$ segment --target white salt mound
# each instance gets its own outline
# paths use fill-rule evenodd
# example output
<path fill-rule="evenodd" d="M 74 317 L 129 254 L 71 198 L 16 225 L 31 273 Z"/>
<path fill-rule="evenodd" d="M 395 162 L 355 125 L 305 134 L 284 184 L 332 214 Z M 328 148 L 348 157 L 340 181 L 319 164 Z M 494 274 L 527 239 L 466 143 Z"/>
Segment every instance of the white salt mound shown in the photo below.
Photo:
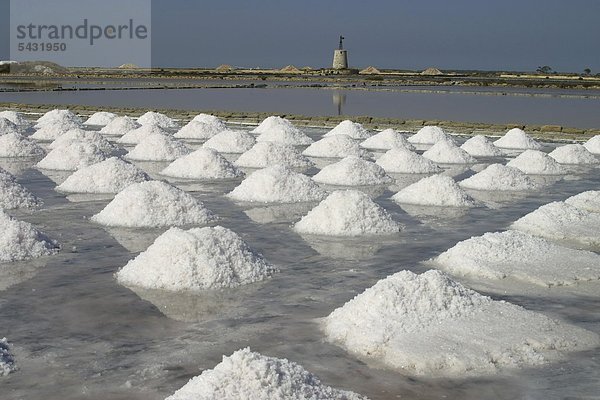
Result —
<path fill-rule="evenodd" d="M 137 119 L 137 122 L 141 125 L 152 125 L 159 126 L 163 128 L 177 128 L 179 127 L 177 122 L 164 114 L 150 111 L 144 114 Z"/>
<path fill-rule="evenodd" d="M 593 154 L 587 150 L 587 148 L 580 144 L 568 144 L 556 148 L 548 155 L 561 164 L 599 164 L 600 160 Z"/>
<path fill-rule="evenodd" d="M 547 154 L 538 150 L 526 150 L 514 159 L 509 162 L 506 166 L 516 168 L 527 174 L 542 175 L 560 175 L 566 173 L 565 169 L 555 160 Z"/>
<path fill-rule="evenodd" d="M 513 128 L 508 131 L 504 136 L 494 142 L 494 145 L 500 148 L 522 150 L 530 149 L 539 150 L 542 146 L 537 142 L 529 136 L 522 130 L 518 128 Z"/>
<path fill-rule="evenodd" d="M 273 142 L 257 142 L 252 148 L 241 155 L 235 162 L 237 166 L 252 168 L 265 168 L 273 165 L 280 164 L 292 168 L 303 169 L 307 169 L 313 166 L 313 163 L 296 150 L 294 147 Z"/>
<path fill-rule="evenodd" d="M 323 327 L 328 340 L 342 346 L 351 353 L 363 358 L 372 359 L 393 369 L 416 375 L 459 376 L 493 374 L 503 369 L 541 365 L 560 358 L 570 351 L 580 351 L 596 347 L 600 342 L 598 335 L 503 301 L 496 301 L 468 289 L 436 270 L 431 270 L 419 275 L 406 271 L 401 271 L 378 282 L 336 310 L 323 320 Z"/>
<path fill-rule="evenodd" d="M 213 149 L 207 148 L 201 148 L 174 161 L 161 172 L 162 175 L 171 177 L 180 178 L 202 180 L 214 180 L 233 179 L 241 177 L 245 174 Z"/>
<path fill-rule="evenodd" d="M 221 153 L 243 153 L 251 149 L 255 145 L 256 141 L 253 136 L 243 131 L 227 130 L 219 133 L 211 138 L 202 145 L 206 148 L 211 148 Z"/>
<path fill-rule="evenodd" d="M 492 164 L 482 171 L 460 182 L 459 185 L 464 188 L 477 190 L 492 191 L 529 191 L 539 189 L 539 185 L 524 173 L 518 169 L 500 164 Z"/>
<path fill-rule="evenodd" d="M 428 159 L 434 162 L 448 164 L 462 164 L 477 163 L 476 159 L 464 150 L 457 146 L 453 141 L 445 140 L 440 140 L 430 148 L 430 149 L 423 153 L 423 157 Z"/>
<path fill-rule="evenodd" d="M 74 171 L 87 166 L 103 161 L 108 158 L 108 155 L 102 151 L 94 144 L 85 142 L 73 142 L 65 146 L 52 150 L 40 161 L 36 165 L 37 168 L 51 170 Z"/>
<path fill-rule="evenodd" d="M 0 262 L 9 262 L 26 260 L 43 256 L 56 254 L 59 250 L 59 246 L 57 242 L 51 239 L 44 234 L 38 231 L 30 224 L 26 222 L 17 220 L 9 216 L 0 209 Z"/>
<path fill-rule="evenodd" d="M 572 285 L 581 281 L 600 280 L 600 255 L 592 252 L 571 249 L 560 246 L 546 240 L 526 233 L 513 230 L 503 232 L 489 233 L 460 242 L 433 260 L 445 271 L 453 275 L 481 279 L 499 280 L 509 278 L 544 286 L 553 286 Z"/>
<path fill-rule="evenodd" d="M 332 164 L 325 167 L 313 177 L 314 182 L 333 185 L 356 186 L 382 185 L 392 182 L 392 180 L 381 166 L 356 156 L 349 156 L 336 163 Z"/>
<path fill-rule="evenodd" d="M 78 129 L 82 126 L 80 123 L 69 120 L 61 120 L 53 123 L 49 123 L 44 125 L 40 128 L 33 134 L 29 137 L 32 139 L 42 141 L 53 141 L 67 132 L 73 129 Z"/>
<path fill-rule="evenodd" d="M 477 157 L 497 157 L 502 156 L 502 151 L 497 147 L 493 143 L 493 142 L 486 137 L 482 135 L 476 135 L 466 141 L 461 147 L 465 151 L 472 156 Z"/>
<path fill-rule="evenodd" d="M 75 125 L 74 127 L 80 126 L 82 122 L 79 117 L 69 110 L 63 110 L 56 109 L 49 111 L 39 118 L 34 128 L 38 129 L 44 126 L 49 125 L 53 125 L 57 123 L 65 122 L 69 122 Z"/>
<path fill-rule="evenodd" d="M 159 126 L 153 125 L 143 125 L 138 128 L 129 131 L 122 136 L 118 140 L 117 138 L 117 143 L 131 145 L 136 145 L 144 141 L 149 137 L 155 135 L 172 136 L 165 129 Z"/>
<path fill-rule="evenodd" d="M 229 357 L 224 356 L 223 361 L 213 369 L 204 371 L 198 376 L 191 379 L 187 384 L 165 400 L 209 400 L 218 399 L 305 400 L 366 400 L 366 398 L 355 393 L 332 388 L 321 383 L 319 379 L 301 366 L 286 359 L 280 359 L 266 356 L 253 352 L 246 348 L 235 352 Z"/>
<path fill-rule="evenodd" d="M 370 153 L 360 147 L 356 141 L 345 135 L 335 135 L 330 137 L 326 137 L 312 144 L 302 152 L 303 155 L 311 157 L 336 158 L 344 158 L 348 156 L 369 157 Z"/>
<path fill-rule="evenodd" d="M 294 230 L 300 233 L 318 235 L 339 236 L 386 235 L 399 232 L 403 226 L 393 220 L 386 210 L 374 202 L 364 192 L 353 190 L 337 191 L 331 194 L 298 222 L 294 226 Z"/>
<path fill-rule="evenodd" d="M 10 350 L 9 344 L 6 338 L 2 338 L 0 341 L 0 377 L 6 376 L 11 373 L 17 370 L 15 359 Z"/>
<path fill-rule="evenodd" d="M 126 156 L 129 160 L 148 161 L 172 161 L 188 154 L 192 151 L 177 139 L 161 134 L 154 134 L 148 136 L 131 150 Z"/>
<path fill-rule="evenodd" d="M 115 197 L 102 211 L 92 217 L 91 220 L 97 223 L 108 226 L 137 227 L 150 227 L 177 226 L 197 224 L 204 224 L 214 221 L 217 217 L 198 200 L 182 190 L 163 182 L 157 181 L 148 181 L 130 185 L 119 193 Z"/>
<path fill-rule="evenodd" d="M 589 212 L 575 207 L 564 202 L 553 202 L 542 206 L 511 224 L 511 228 L 553 240 L 565 241 L 569 242 L 582 244 L 586 246 L 595 247 L 600 246 L 600 214 Z"/>
<path fill-rule="evenodd" d="M 600 135 L 596 135 L 588 140 L 583 146 L 591 153 L 593 154 L 600 155 Z"/>
<path fill-rule="evenodd" d="M 573 196 L 565 200 L 565 203 L 585 211 L 597 213 L 600 213 L 600 191 L 586 191 Z"/>
<path fill-rule="evenodd" d="M 270 116 L 261 122 L 251 133 L 260 134 L 257 138 L 257 142 L 267 141 L 280 143 L 293 146 L 302 145 L 308 145 L 313 143 L 312 139 L 303 133 L 288 120 L 277 116 Z"/>
<path fill-rule="evenodd" d="M 455 181 L 451 177 L 440 175 L 435 175 L 424 178 L 417 182 L 402 189 L 391 198 L 399 204 L 409 204 L 430 206 L 451 207 L 475 207 L 477 204 L 465 191 L 461 189 Z"/>
<path fill-rule="evenodd" d="M 123 136 L 128 132 L 138 128 L 141 126 L 133 119 L 127 116 L 119 117 L 114 119 L 100 130 L 100 134 L 110 136 Z"/>
<path fill-rule="evenodd" d="M 250 175 L 238 186 L 226 196 L 234 200 L 248 202 L 279 203 L 291 203 L 320 201 L 327 196 L 326 192 L 322 189 L 307 176 L 296 172 L 282 165 L 276 165 L 255 172 Z"/>
<path fill-rule="evenodd" d="M 367 149 L 380 150 L 389 150 L 393 148 L 404 148 L 415 151 L 414 146 L 405 138 L 404 134 L 395 130 L 390 128 L 382 131 L 360 143 L 360 146 Z"/>
<path fill-rule="evenodd" d="M 200 122 L 208 124 L 219 127 L 222 131 L 227 129 L 226 124 L 219 118 L 215 116 L 208 114 L 207 114 L 202 113 L 195 116 L 192 121 Z"/>
<path fill-rule="evenodd" d="M 106 126 L 116 118 L 118 117 L 118 115 L 110 112 L 96 112 L 87 119 L 84 123 L 84 125 L 99 126 Z"/>
<path fill-rule="evenodd" d="M 367 139 L 373 135 L 359 123 L 356 123 L 349 120 L 344 120 L 335 127 L 323 136 L 326 137 L 330 137 L 338 135 L 345 135 L 353 139 L 362 140 Z"/>
<path fill-rule="evenodd" d="M 172 228 L 157 238 L 152 245 L 116 273 L 116 278 L 121 285 L 173 291 L 192 291 L 214 289 L 232 288 L 264 280 L 276 272 L 275 268 L 245 243 L 240 236 L 228 229 L 219 226 L 215 227 L 195 228 L 186 231 L 178 228 Z"/>
<path fill-rule="evenodd" d="M 193 120 L 187 124 L 180 129 L 174 136 L 175 138 L 186 139 L 191 139 L 202 140 L 209 139 L 216 135 L 223 130 L 222 126 Z"/>
<path fill-rule="evenodd" d="M 6 118 L 0 118 L 0 136 L 2 136 L 11 133 L 22 133 L 22 129 L 20 128 L 15 124 Z"/>
<path fill-rule="evenodd" d="M 22 129 L 28 129 L 31 125 L 31 123 L 24 117 L 22 113 L 6 110 L 8 111 L 4 111 L 0 112 L 0 119 L 3 118 L 7 119 L 18 127 Z"/>
<path fill-rule="evenodd" d="M 36 157 L 44 155 L 46 153 L 44 149 L 36 143 L 26 138 L 18 133 L 8 133 L 0 136 L 0 157 L 12 158 L 23 157 Z"/>
<path fill-rule="evenodd" d="M 56 139 L 48 145 L 48 149 L 54 149 L 68 145 L 74 142 L 87 142 L 95 145 L 102 151 L 109 153 L 116 150 L 115 146 L 108 142 L 102 135 L 97 132 L 91 131 L 87 131 L 77 128 L 68 131 Z"/>
<path fill-rule="evenodd" d="M 414 144 L 431 145 L 443 140 L 454 141 L 449 135 L 445 133 L 443 129 L 437 126 L 424 126 L 414 135 L 408 138 L 408 142 Z"/>
<path fill-rule="evenodd" d="M 5 209 L 33 208 L 41 205 L 41 201 L 28 190 L 18 183 L 14 176 L 0 168 L 0 210 Z"/>
<path fill-rule="evenodd" d="M 415 174 L 427 174 L 440 172 L 441 168 L 431 161 L 412 151 L 402 148 L 393 148 L 380 157 L 375 163 L 379 165 L 387 172 L 392 173 Z"/>
<path fill-rule="evenodd" d="M 65 193 L 118 193 L 127 187 L 133 184 L 150 180 L 149 176 L 137 167 L 117 157 L 112 157 L 103 161 L 80 169 L 71 175 L 60 185 L 55 190 Z"/>

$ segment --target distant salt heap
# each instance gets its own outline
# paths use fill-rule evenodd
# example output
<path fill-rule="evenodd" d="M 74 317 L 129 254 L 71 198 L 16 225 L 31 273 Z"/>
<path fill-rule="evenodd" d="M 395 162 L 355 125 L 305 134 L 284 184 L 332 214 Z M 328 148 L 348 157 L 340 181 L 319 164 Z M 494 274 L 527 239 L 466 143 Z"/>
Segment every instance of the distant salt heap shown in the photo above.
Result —
<path fill-rule="evenodd" d="M 82 122 L 79 117 L 69 110 L 63 110 L 56 109 L 49 111 L 39 118 L 34 128 L 39 129 L 43 127 L 65 122 L 70 123 L 76 127 L 80 127 Z"/>
<path fill-rule="evenodd" d="M 118 117 L 118 115 L 110 112 L 96 112 L 87 119 L 84 123 L 84 125 L 97 126 L 106 126 L 116 118 Z"/>
<path fill-rule="evenodd" d="M 216 135 L 224 129 L 221 126 L 204 122 L 196 121 L 192 120 L 187 124 L 180 129 L 174 136 L 176 138 L 183 139 L 187 139 L 204 140 L 209 139 Z"/>
<path fill-rule="evenodd" d="M 590 212 L 600 213 L 600 191 L 586 191 L 573 196 L 565 200 L 565 204 L 566 203 L 579 209 Z"/>
<path fill-rule="evenodd" d="M 270 116 L 261 122 L 251 133 L 259 134 L 256 140 L 259 142 L 267 141 L 280 143 L 293 146 L 304 145 L 308 145 L 313 143 L 312 139 L 303 133 L 287 119 L 276 116 Z"/>
<path fill-rule="evenodd" d="M 143 126 L 146 125 L 150 125 L 159 126 L 163 128 L 177 128 L 179 127 L 177 122 L 164 114 L 150 111 L 144 114 L 137 119 L 138 123 Z"/>
<path fill-rule="evenodd" d="M 102 151 L 94 144 L 85 142 L 73 142 L 65 146 L 60 147 L 51 151 L 40 161 L 36 165 L 37 168 L 50 170 L 73 171 L 103 161 L 108 158 L 108 155 Z"/>
<path fill-rule="evenodd" d="M 349 120 L 344 120 L 335 127 L 323 136 L 326 137 L 330 137 L 338 135 L 346 135 L 352 139 L 361 140 L 367 139 L 373 135 L 367 130 L 359 123 L 356 123 Z"/>
<path fill-rule="evenodd" d="M 376 161 L 376 164 L 380 165 L 386 172 L 391 173 L 414 174 L 427 174 L 440 172 L 441 168 L 431 161 L 412 151 L 402 148 L 393 148 L 387 152 Z"/>
<path fill-rule="evenodd" d="M 25 260 L 36 258 L 43 256 L 56 254 L 59 250 L 59 246 L 57 242 L 51 239 L 44 234 L 38 231 L 30 224 L 26 222 L 17 220 L 11 217 L 0 210 L 0 262 L 9 262 Z"/>
<path fill-rule="evenodd" d="M 497 157 L 502 156 L 502 151 L 497 147 L 493 143 L 493 142 L 486 137 L 482 135 L 476 135 L 466 141 L 461 147 L 464 150 L 469 154 L 474 157 Z"/>
<path fill-rule="evenodd" d="M 188 154 L 192 151 L 181 142 L 169 136 L 161 134 L 154 134 L 148 136 L 141 142 L 134 147 L 125 157 L 131 160 L 146 161 L 172 161 Z"/>
<path fill-rule="evenodd" d="M 541 145 L 529 136 L 522 130 L 518 128 L 513 128 L 508 131 L 504 136 L 494 142 L 494 145 L 500 148 L 520 150 L 532 149 L 537 150 L 541 149 Z"/>
<path fill-rule="evenodd" d="M 276 269 L 244 242 L 240 236 L 228 229 L 218 226 L 216 227 L 194 228 L 186 231 L 179 228 L 172 228 L 157 238 L 152 245 L 115 274 L 120 285 L 174 291 L 196 291 L 200 290 L 232 288 L 265 280 L 275 273 Z"/>
<path fill-rule="evenodd" d="M 227 357 L 223 356 L 223 361 L 213 369 L 205 370 L 198 376 L 191 379 L 187 384 L 165 400 L 253 399 L 274 400 L 368 400 L 357 394 L 332 388 L 321 383 L 317 377 L 304 369 L 301 365 L 286 360 L 266 356 L 253 352 L 247 348 L 238 351 Z"/>
<path fill-rule="evenodd" d="M 506 166 L 516 168 L 527 174 L 542 175 L 560 175 L 566 173 L 565 169 L 555 160 L 544 152 L 537 150 L 526 150 L 514 159 L 509 162 Z"/>
<path fill-rule="evenodd" d="M 399 147 L 415 151 L 414 146 L 409 142 L 402 133 L 392 129 L 386 129 L 367 139 L 360 143 L 360 146 L 367 149 L 378 150 L 388 150 Z"/>
<path fill-rule="evenodd" d="M 564 202 L 553 202 L 542 206 L 511 224 L 511 228 L 549 239 L 583 244 L 584 246 L 596 247 L 600 246 L 600 214 L 589 212 L 578 208 Z"/>
<path fill-rule="evenodd" d="M 591 153 L 596 155 L 600 155 L 600 135 L 596 135 L 588 140 L 584 145 L 585 148 Z"/>
<path fill-rule="evenodd" d="M 279 203 L 288 203 L 309 202 L 322 201 L 328 194 L 323 190 L 307 176 L 296 172 L 282 165 L 276 165 L 254 172 L 249 176 L 227 196 L 234 200 L 246 202 Z"/>
<path fill-rule="evenodd" d="M 307 169 L 313 166 L 313 163 L 297 151 L 294 147 L 273 142 L 258 142 L 249 150 L 241 155 L 234 163 L 238 166 L 252 168 L 264 168 L 278 164 L 284 165 L 291 168 L 300 169 Z"/>
<path fill-rule="evenodd" d="M 454 141 L 449 135 L 445 133 L 443 129 L 437 126 L 424 126 L 414 135 L 408 138 L 408 142 L 415 144 L 428 145 L 432 145 L 440 141 L 445 140 Z"/>
<path fill-rule="evenodd" d="M 100 134 L 110 136 L 122 136 L 131 131 L 140 127 L 140 125 L 133 119 L 127 116 L 119 117 L 114 119 L 108 124 L 99 131 Z"/>
<path fill-rule="evenodd" d="M 8 133 L 0 136 L 0 158 L 35 157 L 45 155 L 45 151 L 41 146 L 18 133 Z"/>
<path fill-rule="evenodd" d="M 28 129 L 31 125 L 31 123 L 24 117 L 22 113 L 6 110 L 8 111 L 4 111 L 0 112 L 0 119 L 3 118 L 7 119 L 18 127 L 22 129 Z"/>
<path fill-rule="evenodd" d="M 430 148 L 430 149 L 423 153 L 423 157 L 437 163 L 452 164 L 465 164 L 476 163 L 477 160 L 455 144 L 453 141 L 447 140 L 440 140 Z"/>
<path fill-rule="evenodd" d="M 560 246 L 546 240 L 518 231 L 511 230 L 504 232 L 489 233 L 460 242 L 433 260 L 445 271 L 455 276 L 496 280 L 511 278 L 533 284 L 545 286 L 551 286 L 572 285 L 582 281 L 600 280 L 600 255 L 591 252 L 571 249 Z"/>
<path fill-rule="evenodd" d="M 172 136 L 165 129 L 159 126 L 153 125 L 143 125 L 138 128 L 129 131 L 122 136 L 118 140 L 117 138 L 117 143 L 121 144 L 130 145 L 136 145 L 144 141 L 149 137 L 155 135 Z"/>
<path fill-rule="evenodd" d="M 18 369 L 17 368 L 15 359 L 12 353 L 11 353 L 9 344 L 6 338 L 2 338 L 0 341 L 0 377 L 6 376 Z"/>
<path fill-rule="evenodd" d="M 548 155 L 561 164 L 570 164 L 574 165 L 579 164 L 579 165 L 584 164 L 588 165 L 599 164 L 600 160 L 590 152 L 582 144 L 568 144 L 556 148 Z"/>
<path fill-rule="evenodd" d="M 14 176 L 0 168 L 0 210 L 5 209 L 33 208 L 41 205 L 41 201 L 24 187 L 18 183 Z"/>
<path fill-rule="evenodd" d="M 500 164 L 492 164 L 482 171 L 458 183 L 462 188 L 487 191 L 530 191 L 539 189 L 539 185 L 534 182 L 531 178 L 518 169 Z"/>
<path fill-rule="evenodd" d="M 344 158 L 348 156 L 369 157 L 370 153 L 364 149 L 361 148 L 358 143 L 349 137 L 344 135 L 334 135 L 336 136 L 326 137 L 312 144 L 304 150 L 302 154 L 309 157 L 338 158 Z"/>
<path fill-rule="evenodd" d="M 101 212 L 93 216 L 91 220 L 102 225 L 128 227 L 152 227 L 175 226 L 198 224 L 206 224 L 218 218 L 198 200 L 182 190 L 163 182 L 157 181 L 148 181 L 130 185 L 119 193 L 115 197 Z"/>
<path fill-rule="evenodd" d="M 232 153 L 236 154 L 243 153 L 251 149 L 256 143 L 255 137 L 243 131 L 227 130 L 219 133 L 211 138 L 202 145 L 206 148 L 211 148 L 221 153 Z"/>
<path fill-rule="evenodd" d="M 497 373 L 504 368 L 520 368 L 539 365 L 559 359 L 570 351 L 580 351 L 596 347 L 600 342 L 600 338 L 594 333 L 550 318 L 504 301 L 497 301 L 468 289 L 436 270 L 431 270 L 419 275 L 405 270 L 381 280 L 336 310 L 323 320 L 323 327 L 328 340 L 342 346 L 350 352 L 360 357 L 373 359 L 393 369 L 420 376 L 471 376 Z"/>
<path fill-rule="evenodd" d="M 429 206 L 452 207 L 473 207 L 477 205 L 475 201 L 463 190 L 462 190 L 451 177 L 440 175 L 434 175 L 425 178 L 401 190 L 392 197 L 395 202 L 401 204 L 408 204 Z"/>
<path fill-rule="evenodd" d="M 386 173 L 382 167 L 374 163 L 355 156 L 349 156 L 336 163 L 332 164 L 325 167 L 313 177 L 314 181 L 319 183 L 333 185 L 354 186 L 384 185 L 393 181 Z"/>
<path fill-rule="evenodd" d="M 403 226 L 393 220 L 386 210 L 374 202 L 364 192 L 353 190 L 337 191 L 331 194 L 298 222 L 294 226 L 294 230 L 300 233 L 307 234 L 333 236 L 387 235 L 399 232 Z"/>
<path fill-rule="evenodd" d="M 174 161 L 161 172 L 162 175 L 171 177 L 180 178 L 202 180 L 214 180 L 233 179 L 241 177 L 245 174 L 213 149 L 207 148 L 201 148 Z"/>
<path fill-rule="evenodd" d="M 133 184 L 150 180 L 149 176 L 137 167 L 117 157 L 112 157 L 106 160 L 80 169 L 72 174 L 60 185 L 55 190 L 65 193 L 118 193 L 127 187 Z"/>
<path fill-rule="evenodd" d="M 208 114 L 207 114 L 202 113 L 195 116 L 192 121 L 200 122 L 213 125 L 218 127 L 222 130 L 226 130 L 228 128 L 227 127 L 224 122 L 219 118 L 215 116 Z"/>
<path fill-rule="evenodd" d="M 116 150 L 116 147 L 110 143 L 99 133 L 92 131 L 87 131 L 77 128 L 76 129 L 72 129 L 60 136 L 47 146 L 50 149 L 55 149 L 66 146 L 74 142 L 87 142 L 96 145 L 102 152 L 110 153 Z"/>
<path fill-rule="evenodd" d="M 31 139 L 42 141 L 53 141 L 67 132 L 73 129 L 80 129 L 82 125 L 78 122 L 76 122 L 69 120 L 60 120 L 51 124 L 49 123 L 45 125 L 38 129 L 35 133 L 30 136 Z"/>
<path fill-rule="evenodd" d="M 7 134 L 12 133 L 22 133 L 22 129 L 20 128 L 15 124 L 9 120 L 5 118 L 0 118 L 0 137 Z"/>

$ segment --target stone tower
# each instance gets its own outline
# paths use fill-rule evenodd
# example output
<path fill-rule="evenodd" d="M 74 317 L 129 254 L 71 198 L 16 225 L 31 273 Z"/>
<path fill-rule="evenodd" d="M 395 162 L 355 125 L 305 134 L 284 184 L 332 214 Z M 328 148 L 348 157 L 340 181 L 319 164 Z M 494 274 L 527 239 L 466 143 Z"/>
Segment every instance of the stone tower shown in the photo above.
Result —
<path fill-rule="evenodd" d="M 343 49 L 343 40 L 346 39 L 342 36 L 340 36 L 339 47 L 337 50 L 334 50 L 333 65 L 332 64 L 333 69 L 339 70 L 348 69 L 347 50 Z"/>

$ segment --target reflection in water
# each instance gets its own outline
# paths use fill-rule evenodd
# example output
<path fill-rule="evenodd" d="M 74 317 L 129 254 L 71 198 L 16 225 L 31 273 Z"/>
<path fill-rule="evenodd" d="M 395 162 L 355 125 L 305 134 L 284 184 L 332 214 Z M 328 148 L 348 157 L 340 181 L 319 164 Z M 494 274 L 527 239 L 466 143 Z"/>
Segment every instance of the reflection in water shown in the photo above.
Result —
<path fill-rule="evenodd" d="M 343 107 L 346 103 L 346 94 L 338 91 L 333 92 L 333 103 L 336 107 L 337 111 L 337 115 L 339 116 L 343 114 Z"/>
<path fill-rule="evenodd" d="M 111 236 L 123 247 L 131 253 L 138 253 L 146 250 L 156 239 L 159 236 L 169 228 L 165 228 L 161 230 L 147 229 L 140 229 L 116 227 L 103 227 L 107 232 Z"/>
<path fill-rule="evenodd" d="M 308 235 L 304 234 L 300 236 L 316 251 L 322 255 L 333 259 L 352 260 L 363 260 L 368 259 L 378 252 L 382 246 L 381 239 L 373 239 L 371 242 L 369 239 L 359 238 L 332 237 L 313 235 Z"/>
<path fill-rule="evenodd" d="M 297 204 L 284 204 L 270 205 L 263 207 L 258 207 L 246 210 L 244 212 L 251 220 L 257 223 L 262 224 L 290 222 L 294 222 L 298 220 L 316 206 L 316 203 L 299 203 Z"/>
<path fill-rule="evenodd" d="M 27 170 L 34 166 L 41 158 L 0 158 L 0 168 L 4 169 L 13 175 L 17 177 L 23 174 Z"/>

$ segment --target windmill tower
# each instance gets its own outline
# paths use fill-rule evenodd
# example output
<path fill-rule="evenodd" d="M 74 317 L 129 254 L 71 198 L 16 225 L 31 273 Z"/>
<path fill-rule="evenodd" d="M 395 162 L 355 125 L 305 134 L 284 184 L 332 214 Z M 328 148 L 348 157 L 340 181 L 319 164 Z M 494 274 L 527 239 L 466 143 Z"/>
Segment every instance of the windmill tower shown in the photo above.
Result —
<path fill-rule="evenodd" d="M 339 45 L 338 49 L 334 50 L 333 65 L 332 64 L 333 69 L 337 70 L 341 70 L 348 69 L 347 50 L 343 49 L 343 40 L 345 39 L 342 35 L 339 38 Z"/>

